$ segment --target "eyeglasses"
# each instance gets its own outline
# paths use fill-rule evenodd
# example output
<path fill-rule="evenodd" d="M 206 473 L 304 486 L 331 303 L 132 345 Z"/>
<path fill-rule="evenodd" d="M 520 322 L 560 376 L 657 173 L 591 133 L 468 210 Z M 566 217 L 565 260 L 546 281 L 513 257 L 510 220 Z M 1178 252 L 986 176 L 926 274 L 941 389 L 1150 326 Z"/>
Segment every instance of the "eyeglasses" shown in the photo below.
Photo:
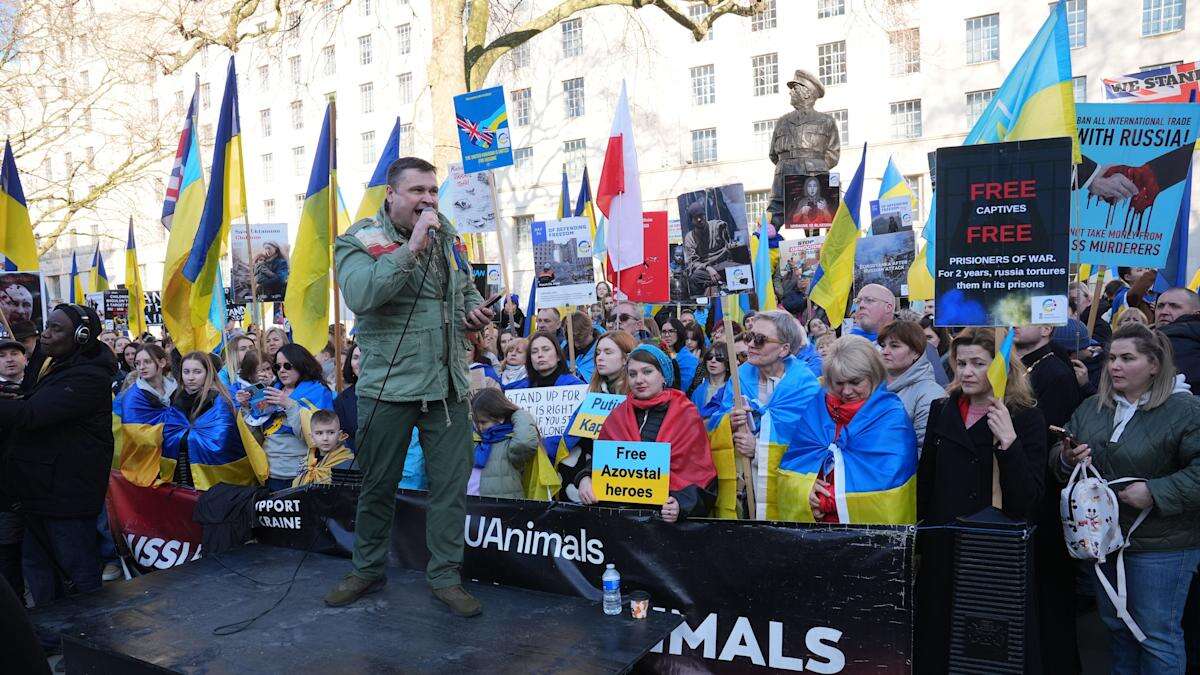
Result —
<path fill-rule="evenodd" d="M 276 365 L 276 370 L 293 370 L 295 369 L 292 363 L 288 362 L 284 362 Z"/>
<path fill-rule="evenodd" d="M 725 363 L 729 360 L 724 356 L 718 353 L 713 353 L 708 355 L 707 360 L 712 361 L 717 361 L 723 363 Z"/>
<path fill-rule="evenodd" d="M 635 316 L 623 313 L 622 313 L 617 316 L 618 322 L 625 322 L 633 320 L 637 318 Z"/>
<path fill-rule="evenodd" d="M 886 300 L 867 296 L 869 297 L 861 297 L 855 298 L 852 302 L 852 304 L 857 305 L 862 305 L 880 303 L 884 303 Z"/>
<path fill-rule="evenodd" d="M 663 328 L 659 330 L 661 334 L 665 335 L 669 333 L 672 334 L 677 334 L 677 333 L 676 329 L 672 328 Z"/>
<path fill-rule="evenodd" d="M 743 336 L 744 340 L 749 344 L 753 344 L 756 348 L 762 348 L 765 344 L 770 343 L 784 344 L 783 341 L 775 338 L 771 338 L 762 334 L 751 332 L 746 332 Z"/>

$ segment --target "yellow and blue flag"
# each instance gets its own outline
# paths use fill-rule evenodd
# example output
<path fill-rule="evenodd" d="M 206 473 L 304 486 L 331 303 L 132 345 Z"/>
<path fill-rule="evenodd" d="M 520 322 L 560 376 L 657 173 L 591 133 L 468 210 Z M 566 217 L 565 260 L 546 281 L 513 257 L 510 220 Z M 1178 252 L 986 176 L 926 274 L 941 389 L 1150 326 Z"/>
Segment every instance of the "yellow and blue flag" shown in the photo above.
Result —
<path fill-rule="evenodd" d="M 854 278 L 856 245 L 859 234 L 859 216 L 866 151 L 867 147 L 864 142 L 860 163 L 835 214 L 829 233 L 820 251 L 819 260 L 810 288 L 810 300 L 825 309 L 832 328 L 840 327 L 845 316 Z"/>
<path fill-rule="evenodd" d="M 770 225 L 765 211 L 760 222 L 759 232 L 752 242 L 754 248 L 753 257 L 754 282 L 758 301 L 758 311 L 770 311 L 777 308 L 777 301 L 773 285 L 768 229 Z"/>
<path fill-rule="evenodd" d="M 145 303 L 144 292 L 137 257 L 133 219 L 131 215 L 129 223 L 126 252 L 125 286 L 129 293 L 128 316 L 128 328 L 132 336 L 138 337 L 144 334 L 147 330 L 145 315 Z"/>
<path fill-rule="evenodd" d="M 387 183 L 387 170 L 392 163 L 399 158 L 400 126 L 400 120 L 397 118 L 373 173 L 368 181 L 367 186 L 353 222 L 374 216 L 379 210 L 385 198 Z M 339 226 L 339 234 L 343 234 L 345 230 Z"/>
<path fill-rule="evenodd" d="M 1051 7 L 1049 16 L 1008 75 L 965 139 L 963 145 L 1061 137 L 1072 138 L 1072 161 L 1077 164 L 1081 162 L 1072 79 L 1069 32 L 1064 1 L 1060 0 Z M 934 275 L 935 256 L 936 210 L 931 204 L 930 216 L 927 220 L 923 235 L 926 241 L 926 265 L 930 275 Z"/>
<path fill-rule="evenodd" d="M 839 432 L 822 395 L 813 397 L 805 408 L 788 447 L 779 462 L 778 491 L 778 515 L 783 521 L 814 522 L 809 498 L 815 480 L 822 475 L 831 476 L 839 524 L 911 524 L 916 522 L 916 479 L 917 457 L 916 437 L 902 401 L 882 384 L 876 389 L 849 423 Z"/>
<path fill-rule="evenodd" d="M 0 236 L 0 253 L 5 257 L 5 270 L 37 271 L 39 269 L 36 243 L 23 189 L 10 143 L 6 140 L 3 161 L 0 165 Z"/>
<path fill-rule="evenodd" d="M 592 196 L 587 168 L 585 165 L 580 188 L 574 211 L 574 216 L 587 218 L 589 223 L 589 231 L 594 243 L 597 233 L 597 222 L 595 211 L 594 201 Z"/>
<path fill-rule="evenodd" d="M 336 188 L 336 151 L 330 135 L 330 106 L 327 105 L 303 206 L 296 244 L 292 253 L 290 274 L 284 300 L 285 312 L 292 326 L 294 341 L 314 353 L 319 352 L 328 341 L 330 274 L 332 266 L 332 248 L 330 213 L 331 188 Z"/>
<path fill-rule="evenodd" d="M 1012 349 L 1014 337 L 1014 330 L 1010 327 L 999 345 L 993 359 L 987 371 L 987 377 L 992 386 L 993 396 L 998 400 L 1003 401 L 1005 395 L 1008 379 L 1008 373 L 1011 363 Z"/>
<path fill-rule="evenodd" d="M 560 201 L 557 214 L 557 219 L 562 219 L 571 216 L 573 212 L 571 208 L 571 203 L 569 191 L 568 179 L 566 170 L 566 166 L 564 163 L 562 173 L 562 182 L 560 196 Z"/>
<path fill-rule="evenodd" d="M 917 198 L 896 166 L 893 156 L 889 156 L 888 162 L 883 175 L 878 196 L 879 200 L 889 199 L 907 196 L 910 200 L 912 209 L 915 213 L 917 206 Z"/>
<path fill-rule="evenodd" d="M 83 283 L 82 276 L 79 271 L 76 252 L 72 250 L 72 257 L 70 277 L 70 303 L 75 304 L 83 304 L 86 296 Z"/>
<path fill-rule="evenodd" d="M 714 517 L 722 519 L 737 519 L 737 479 L 736 457 L 732 439 L 732 431 L 730 417 L 722 406 L 727 394 L 725 390 L 732 386 L 727 381 L 699 410 L 708 434 L 713 462 L 717 473 L 717 494 Z"/>
<path fill-rule="evenodd" d="M 92 262 L 92 267 L 90 273 L 90 288 L 93 293 L 109 290 L 109 283 L 102 256 L 100 251 L 99 242 L 97 242 Z"/>
<path fill-rule="evenodd" d="M 189 260 L 204 211 L 206 193 L 200 156 L 197 118 L 199 106 L 199 90 L 197 82 L 180 139 L 181 156 L 177 156 L 178 178 L 172 170 L 171 185 L 178 181 L 178 187 L 173 191 L 168 187 L 170 234 L 164 262 L 162 300 L 162 313 L 165 327 L 175 340 L 182 353 L 194 349 L 193 317 L 191 308 L 193 283 L 184 275 L 184 268 Z M 164 224 L 168 223 L 167 206 L 164 205 Z"/>

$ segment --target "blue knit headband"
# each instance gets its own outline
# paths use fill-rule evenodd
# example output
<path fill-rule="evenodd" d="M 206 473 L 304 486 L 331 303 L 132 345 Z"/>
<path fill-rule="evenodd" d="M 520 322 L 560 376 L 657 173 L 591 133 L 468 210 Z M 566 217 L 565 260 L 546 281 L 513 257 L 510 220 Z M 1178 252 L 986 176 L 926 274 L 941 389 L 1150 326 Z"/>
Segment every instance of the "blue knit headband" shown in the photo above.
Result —
<path fill-rule="evenodd" d="M 674 387 L 674 370 L 669 356 L 659 348 L 653 345 L 645 344 L 641 344 L 636 347 L 630 352 L 630 356 L 638 352 L 644 352 L 653 357 L 658 364 L 659 368 L 663 375 L 665 387 Z"/>

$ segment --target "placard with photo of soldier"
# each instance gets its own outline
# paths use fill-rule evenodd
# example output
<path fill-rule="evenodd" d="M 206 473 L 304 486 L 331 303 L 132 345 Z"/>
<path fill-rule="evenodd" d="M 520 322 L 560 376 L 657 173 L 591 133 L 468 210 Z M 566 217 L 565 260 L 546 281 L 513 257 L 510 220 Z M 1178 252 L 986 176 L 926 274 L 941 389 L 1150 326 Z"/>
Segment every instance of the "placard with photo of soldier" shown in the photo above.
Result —
<path fill-rule="evenodd" d="M 0 272 L 0 309 L 4 312 L 10 326 L 18 321 L 32 321 L 39 329 L 43 326 L 46 312 L 40 272 Z"/>
<path fill-rule="evenodd" d="M 732 294 L 752 292 L 753 284 L 744 190 L 743 185 L 739 183 L 681 194 L 678 199 L 682 236 L 686 287 L 679 289 L 685 298 L 714 297 L 720 294 Z M 677 265 L 674 253 L 670 264 Z"/>

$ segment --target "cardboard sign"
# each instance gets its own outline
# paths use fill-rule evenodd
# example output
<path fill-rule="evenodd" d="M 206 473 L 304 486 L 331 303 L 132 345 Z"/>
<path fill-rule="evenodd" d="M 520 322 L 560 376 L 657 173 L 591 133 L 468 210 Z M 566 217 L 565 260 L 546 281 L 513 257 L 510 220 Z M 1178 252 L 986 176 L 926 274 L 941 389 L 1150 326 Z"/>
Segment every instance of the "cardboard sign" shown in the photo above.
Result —
<path fill-rule="evenodd" d="M 852 297 L 856 297 L 859 290 L 864 286 L 870 284 L 878 284 L 887 288 L 896 296 L 907 296 L 908 292 L 907 284 L 908 272 L 915 258 L 913 230 L 909 230 L 860 238 L 857 242 L 855 253 L 855 267 Z"/>
<path fill-rule="evenodd" d="M 677 198 L 683 241 L 685 297 L 715 297 L 722 294 L 748 293 L 753 291 L 753 283 L 744 190 L 743 184 L 732 184 L 682 194 Z"/>
<path fill-rule="evenodd" d="M 588 219 L 581 217 L 571 217 L 558 220 L 532 223 L 531 228 L 534 262 L 534 272 L 537 277 L 537 308 L 596 303 L 594 270 L 592 263 L 592 246 Z"/>
<path fill-rule="evenodd" d="M 606 502 L 639 503 L 657 505 L 663 505 L 669 496 L 670 443 L 611 441 L 595 441 L 593 448 L 593 468 L 592 475 L 593 491 L 598 501 Z"/>
<path fill-rule="evenodd" d="M 86 301 L 98 314 L 106 330 L 115 330 L 124 334 L 128 329 L 129 294 L 127 290 L 119 289 L 86 294 Z"/>
<path fill-rule="evenodd" d="M 1167 103 L 1132 107 L 1121 104 L 1081 104 L 1076 105 L 1078 129 L 1083 160 L 1078 171 L 1078 188 L 1074 196 L 1078 210 L 1078 220 L 1072 224 L 1071 262 L 1157 268 L 1165 266 L 1186 186 L 1187 178 L 1200 121 L 1200 105 Z"/>
<path fill-rule="evenodd" d="M 244 304 L 253 301 L 250 275 L 253 274 L 255 283 L 253 290 L 257 290 L 257 300 L 263 302 L 283 302 L 290 271 L 289 257 L 290 253 L 287 223 L 251 223 L 249 227 L 250 245 L 248 252 L 246 243 L 247 227 L 239 224 L 230 228 L 231 276 L 231 301 L 237 304 Z"/>
<path fill-rule="evenodd" d="M 816 175 L 787 175 L 783 176 L 785 213 L 785 227 L 819 228 L 829 228 L 840 203 L 839 182 L 829 174 Z"/>
<path fill-rule="evenodd" d="M 464 173 L 468 174 L 512 165 L 514 161 L 509 130 L 503 86 L 464 93 L 453 98 Z"/>
<path fill-rule="evenodd" d="M 587 393 L 587 384 L 508 390 L 504 392 L 509 401 L 528 412 L 534 418 L 543 437 L 562 435 L 571 416 Z"/>
<path fill-rule="evenodd" d="M 643 263 L 619 272 L 619 287 L 625 296 L 631 301 L 644 303 L 665 303 L 672 300 L 671 287 L 671 272 L 668 259 L 668 233 L 667 212 L 663 211 L 654 212 L 648 211 L 643 213 L 644 259 Z"/>
<path fill-rule="evenodd" d="M 586 396 L 576 412 L 570 427 L 566 432 L 570 435 L 585 438 L 596 439 L 603 424 L 607 417 L 620 403 L 626 399 L 626 395 L 619 395 L 594 392 Z"/>
<path fill-rule="evenodd" d="M 496 216 L 487 173 L 466 174 L 461 164 L 453 163 L 448 166 L 448 176 L 438 197 L 440 206 L 459 234 L 475 234 L 496 231 Z"/>
<path fill-rule="evenodd" d="M 938 182 L 935 285 L 937 326 L 1010 326 L 1034 324 L 1065 325 L 1068 313 L 1067 300 L 1069 231 L 1071 203 L 1071 140 L 1067 138 L 1048 139 L 944 148 L 937 150 Z"/>

